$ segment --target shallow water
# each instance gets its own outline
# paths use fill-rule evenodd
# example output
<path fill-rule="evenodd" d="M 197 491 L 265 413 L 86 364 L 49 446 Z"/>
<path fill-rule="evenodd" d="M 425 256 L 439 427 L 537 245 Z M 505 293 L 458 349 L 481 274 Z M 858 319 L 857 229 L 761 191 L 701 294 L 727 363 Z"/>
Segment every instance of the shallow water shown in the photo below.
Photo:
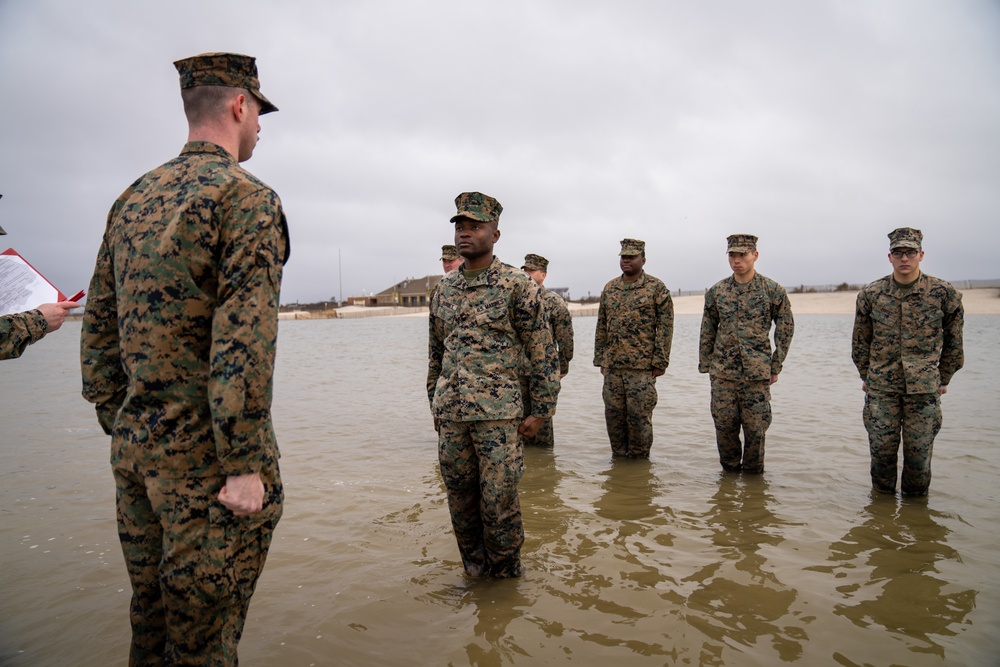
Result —
<path fill-rule="evenodd" d="M 944 427 L 937 440 L 931 494 L 923 500 L 871 496 L 860 384 L 850 360 L 851 316 L 800 316 L 785 371 L 772 389 L 774 424 L 768 434 L 765 475 L 758 477 L 720 474 L 709 412 L 708 378 L 696 372 L 698 316 L 678 316 L 671 367 L 660 383 L 651 461 L 612 461 L 604 430 L 600 372 L 591 365 L 595 318 L 576 318 L 577 353 L 559 399 L 555 451 L 528 450 L 521 490 L 526 532 L 523 580 L 475 581 L 463 577 L 437 467 L 435 438 L 425 397 L 426 318 L 281 322 L 274 411 L 287 498 L 285 512 L 250 611 L 240 653 L 243 665 L 491 665 L 588 664 L 697 665 L 992 665 L 1000 652 L 1000 563 L 996 447 L 1000 439 L 999 316 L 968 316 L 966 326 L 966 364 L 944 398 Z M 116 537 L 107 442 L 80 393 L 76 353 L 79 324 L 73 322 L 0 368 L 3 445 L 0 449 L 0 665 L 105 665 L 126 663 L 128 584 Z"/>

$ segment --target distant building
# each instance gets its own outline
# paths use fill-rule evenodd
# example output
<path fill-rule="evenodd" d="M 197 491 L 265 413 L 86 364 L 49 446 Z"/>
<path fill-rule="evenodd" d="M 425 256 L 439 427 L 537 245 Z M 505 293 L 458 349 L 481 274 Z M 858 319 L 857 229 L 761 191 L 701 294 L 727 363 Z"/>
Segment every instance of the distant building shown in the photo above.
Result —
<path fill-rule="evenodd" d="M 568 287 L 556 287 L 550 288 L 546 287 L 547 290 L 555 293 L 562 297 L 564 300 L 569 301 L 570 299 L 570 293 Z"/>
<path fill-rule="evenodd" d="M 434 288 L 444 275 L 429 275 L 421 278 L 408 278 L 368 298 L 373 302 L 364 305 L 381 306 L 425 307 L 429 305 L 429 300 Z"/>

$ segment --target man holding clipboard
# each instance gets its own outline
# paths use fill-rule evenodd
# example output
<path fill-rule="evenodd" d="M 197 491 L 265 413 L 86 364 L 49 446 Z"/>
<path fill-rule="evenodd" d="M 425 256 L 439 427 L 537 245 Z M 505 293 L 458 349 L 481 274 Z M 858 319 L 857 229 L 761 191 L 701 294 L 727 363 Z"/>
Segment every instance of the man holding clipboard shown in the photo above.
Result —
<path fill-rule="evenodd" d="M 40 340 L 47 334 L 60 328 L 69 310 L 78 307 L 77 301 L 84 296 L 82 292 L 68 300 L 25 261 L 12 248 L 2 252 L 2 263 L 0 267 L 0 313 L 0 356 L 0 360 L 19 358 L 28 346 Z M 53 292 L 58 300 L 18 312 L 19 307 L 10 308 L 19 302 L 15 296 L 8 300 L 7 283 L 17 283 L 19 293 L 30 299 L 35 292 L 31 290 L 33 285 L 42 286 L 42 299 L 46 299 Z M 0 226 L 0 235 L 6 235 L 5 231 Z"/>

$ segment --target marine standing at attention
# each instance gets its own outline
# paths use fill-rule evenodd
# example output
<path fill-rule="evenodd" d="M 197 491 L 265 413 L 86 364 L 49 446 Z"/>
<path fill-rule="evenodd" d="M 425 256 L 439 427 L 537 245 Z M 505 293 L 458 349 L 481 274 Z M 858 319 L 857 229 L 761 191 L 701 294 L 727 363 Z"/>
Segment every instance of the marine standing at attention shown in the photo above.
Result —
<path fill-rule="evenodd" d="M 869 437 L 872 485 L 877 492 L 895 494 L 897 478 L 897 456 L 901 437 L 903 446 L 902 495 L 925 496 L 930 486 L 933 442 L 942 425 L 940 400 L 953 376 L 964 364 L 963 337 L 964 311 L 960 293 L 950 283 L 920 272 L 920 263 L 924 256 L 921 230 L 899 227 L 889 234 L 891 274 L 868 285 L 858 294 L 851 355 L 860 375 L 865 396 L 863 419 Z"/>
<path fill-rule="evenodd" d="M 620 260 L 621 276 L 607 283 L 601 294 L 595 338 L 594 366 L 599 366 L 604 377 L 603 394 L 607 429 L 613 456 L 648 458 L 653 438 L 651 414 L 657 403 L 656 378 L 663 375 L 668 366 L 672 338 L 674 313 L 670 293 L 662 281 L 645 273 L 643 269 L 646 259 L 644 241 L 624 238 L 621 242 Z"/>
<path fill-rule="evenodd" d="M 554 342 L 557 348 L 560 380 L 568 373 L 569 365 L 574 353 L 574 346 L 572 317 L 563 298 L 558 294 L 544 288 L 544 282 L 547 276 L 548 259 L 536 254 L 527 254 L 522 268 L 538 286 L 541 293 L 544 307 Z M 554 447 L 554 432 L 551 418 L 544 421 L 534 438 L 523 438 L 523 443 L 527 445 L 550 447 Z M 528 377 L 527 373 L 521 372 L 521 388 L 524 401 L 524 417 L 531 414 L 530 394 L 527 382 Z"/>
<path fill-rule="evenodd" d="M 453 525 L 465 571 L 469 576 L 516 577 L 524 573 L 519 553 L 524 539 L 518 488 L 524 464 L 519 434 L 533 438 L 542 422 L 553 415 L 559 386 L 556 354 L 539 290 L 524 272 L 501 262 L 492 253 L 499 236 L 498 221 L 502 208 L 496 199 L 474 191 L 456 197 L 455 242 L 465 264 L 460 270 L 447 273 L 432 298 L 429 315 L 429 361 L 427 390 L 439 442 L 439 460 Z M 518 374 L 522 352 L 528 356 L 531 415 L 522 418 L 522 400 Z"/>
<path fill-rule="evenodd" d="M 727 237 L 728 259 L 733 275 L 715 284 L 706 292 L 700 339 L 699 372 L 711 374 L 711 412 L 715 425 L 720 462 L 724 470 L 760 473 L 764 470 L 765 434 L 772 420 L 769 386 L 777 382 L 794 333 L 794 323 L 790 304 L 785 289 L 774 281 L 756 272 L 755 265 L 758 256 L 756 235 L 737 234 Z M 772 322 L 774 326 L 774 350 L 772 354 L 770 335 Z M 744 438 L 742 446 L 740 440 L 741 426 Z"/>
<path fill-rule="evenodd" d="M 82 328 L 81 353 L 84 398 L 95 404 L 99 423 L 111 437 L 111 462 L 116 486 L 118 531 L 132 588 L 130 665 L 167 664 L 236 665 L 238 646 L 251 597 L 282 510 L 283 493 L 278 466 L 278 451 L 270 413 L 280 282 L 290 250 L 285 217 L 277 193 L 238 165 L 251 157 L 258 139 L 260 115 L 278 110 L 260 91 L 254 57 L 213 52 L 176 61 L 190 135 L 179 156 L 137 179 L 112 205 L 89 291 Z"/>

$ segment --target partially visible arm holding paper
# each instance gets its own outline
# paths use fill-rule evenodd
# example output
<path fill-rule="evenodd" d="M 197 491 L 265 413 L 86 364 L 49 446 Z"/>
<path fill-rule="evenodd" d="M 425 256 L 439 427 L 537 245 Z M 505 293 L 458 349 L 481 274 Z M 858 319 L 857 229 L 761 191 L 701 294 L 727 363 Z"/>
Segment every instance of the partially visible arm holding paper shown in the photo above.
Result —
<path fill-rule="evenodd" d="M 19 255 L 12 248 L 0 254 L 0 359 L 18 358 L 27 346 L 38 341 L 45 335 L 60 328 L 69 310 L 78 306 L 74 301 L 70 301 Z"/>

